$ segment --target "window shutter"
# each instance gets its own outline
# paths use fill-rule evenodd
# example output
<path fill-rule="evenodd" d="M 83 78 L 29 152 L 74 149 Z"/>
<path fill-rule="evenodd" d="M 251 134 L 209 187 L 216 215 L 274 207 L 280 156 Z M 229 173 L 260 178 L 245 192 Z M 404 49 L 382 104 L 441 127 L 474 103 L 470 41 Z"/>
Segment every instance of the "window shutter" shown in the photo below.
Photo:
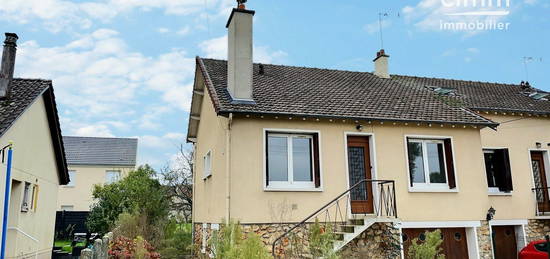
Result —
<path fill-rule="evenodd" d="M 450 189 L 455 189 L 456 187 L 456 180 L 455 176 L 454 167 L 453 155 L 452 150 L 451 139 L 445 139 L 444 142 L 445 151 L 446 163 L 446 167 L 448 182 Z"/>
<path fill-rule="evenodd" d="M 314 177 L 315 187 L 317 188 L 321 187 L 321 183 L 319 155 L 320 152 L 319 147 L 319 136 L 316 132 L 314 135 L 313 133 L 313 154 L 314 162 L 313 160 L 314 173 Z"/>
<path fill-rule="evenodd" d="M 268 151 L 269 147 L 268 136 L 268 132 L 265 132 L 265 151 L 265 174 L 266 172 L 265 178 L 266 182 L 266 186 L 269 186 L 269 159 L 268 155 L 269 153 Z"/>
<path fill-rule="evenodd" d="M 494 170 L 498 173 L 497 180 L 497 185 L 500 191 L 509 192 L 513 190 L 513 186 L 511 172 L 508 149 L 499 149 L 495 151 L 495 160 L 496 170 Z"/>
<path fill-rule="evenodd" d="M 410 181 L 410 187 L 413 187 L 413 179 L 412 168 L 414 165 L 415 164 L 411 162 L 412 150 L 410 146 L 410 138 L 408 138 L 406 139 L 407 143 L 408 159 L 407 163 L 408 161 L 409 165 L 409 171 L 407 172 L 409 176 Z"/>

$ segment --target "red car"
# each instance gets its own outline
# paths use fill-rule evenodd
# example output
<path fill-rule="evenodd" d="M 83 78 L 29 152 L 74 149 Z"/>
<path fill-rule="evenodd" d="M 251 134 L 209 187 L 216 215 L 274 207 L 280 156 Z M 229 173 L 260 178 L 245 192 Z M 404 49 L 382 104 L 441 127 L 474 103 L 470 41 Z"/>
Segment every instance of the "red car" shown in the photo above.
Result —
<path fill-rule="evenodd" d="M 545 240 L 537 240 L 539 241 L 535 241 L 531 242 L 519 252 L 519 259 L 548 259 L 548 252 L 547 245 Z"/>

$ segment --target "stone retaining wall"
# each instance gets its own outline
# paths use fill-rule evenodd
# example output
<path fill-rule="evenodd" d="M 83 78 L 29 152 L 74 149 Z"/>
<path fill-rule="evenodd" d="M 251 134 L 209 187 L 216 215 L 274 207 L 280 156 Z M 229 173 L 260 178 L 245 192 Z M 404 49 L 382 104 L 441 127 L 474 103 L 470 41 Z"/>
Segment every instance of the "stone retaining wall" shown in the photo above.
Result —
<path fill-rule="evenodd" d="M 340 252 L 342 258 L 361 258 L 384 259 L 399 258 L 401 257 L 400 238 L 400 233 L 399 229 L 395 228 L 392 223 L 375 223 L 360 235 L 345 246 Z"/>
<path fill-rule="evenodd" d="M 550 233 L 550 219 L 530 219 L 532 220 L 528 220 L 528 224 L 525 228 L 527 243 L 532 241 L 544 239 L 545 235 L 549 235 Z"/>

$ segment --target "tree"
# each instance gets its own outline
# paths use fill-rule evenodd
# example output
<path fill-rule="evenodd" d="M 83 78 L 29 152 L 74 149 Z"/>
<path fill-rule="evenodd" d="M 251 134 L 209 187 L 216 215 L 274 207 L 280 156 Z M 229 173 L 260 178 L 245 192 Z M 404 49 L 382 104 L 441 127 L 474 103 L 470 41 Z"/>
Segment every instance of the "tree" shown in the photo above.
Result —
<path fill-rule="evenodd" d="M 169 203 L 166 197 L 166 190 L 155 177 L 156 173 L 149 165 L 141 166 L 136 170 L 129 173 L 128 176 L 115 183 L 103 185 L 94 185 L 93 197 L 96 201 L 92 206 L 87 222 L 88 229 L 93 232 L 106 233 L 113 228 L 120 214 L 124 212 L 145 215 L 148 224 L 155 225 L 158 221 L 167 218 L 169 210 Z"/>
<path fill-rule="evenodd" d="M 418 238 L 413 239 L 409 248 L 408 254 L 411 259 L 444 259 L 446 255 L 442 254 L 441 255 L 442 249 L 440 246 L 443 241 L 441 235 L 441 230 L 437 229 L 437 230 L 431 232 L 427 231 L 424 233 L 425 237 L 425 241 L 419 242 Z"/>
<path fill-rule="evenodd" d="M 168 199 L 170 203 L 170 207 L 172 211 L 176 212 L 183 217 L 186 222 L 190 222 L 191 218 L 193 196 L 192 189 L 193 161 L 193 151 L 184 149 L 183 145 L 180 145 L 178 154 L 173 163 L 165 167 L 161 172 L 161 178 L 164 185 L 166 186 Z"/>

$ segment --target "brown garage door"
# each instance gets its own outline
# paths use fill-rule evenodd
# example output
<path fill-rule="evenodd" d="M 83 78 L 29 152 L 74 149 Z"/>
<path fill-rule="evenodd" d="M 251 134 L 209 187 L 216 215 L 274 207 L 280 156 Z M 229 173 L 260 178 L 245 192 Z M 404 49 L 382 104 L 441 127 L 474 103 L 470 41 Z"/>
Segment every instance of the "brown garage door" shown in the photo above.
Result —
<path fill-rule="evenodd" d="M 516 259 L 518 254 L 516 241 L 515 230 L 514 226 L 493 226 L 492 229 L 494 250 L 495 254 L 495 259 Z"/>
<path fill-rule="evenodd" d="M 468 253 L 466 237 L 466 233 L 464 228 L 440 228 L 442 233 L 443 241 L 441 248 L 443 249 L 442 253 L 444 254 L 446 259 L 468 259 Z M 408 255 L 408 249 L 411 244 L 412 239 L 417 238 L 422 241 L 426 231 L 433 231 L 437 229 L 417 228 L 412 229 L 403 229 L 403 236 L 404 250 L 405 258 L 409 258 Z"/>

